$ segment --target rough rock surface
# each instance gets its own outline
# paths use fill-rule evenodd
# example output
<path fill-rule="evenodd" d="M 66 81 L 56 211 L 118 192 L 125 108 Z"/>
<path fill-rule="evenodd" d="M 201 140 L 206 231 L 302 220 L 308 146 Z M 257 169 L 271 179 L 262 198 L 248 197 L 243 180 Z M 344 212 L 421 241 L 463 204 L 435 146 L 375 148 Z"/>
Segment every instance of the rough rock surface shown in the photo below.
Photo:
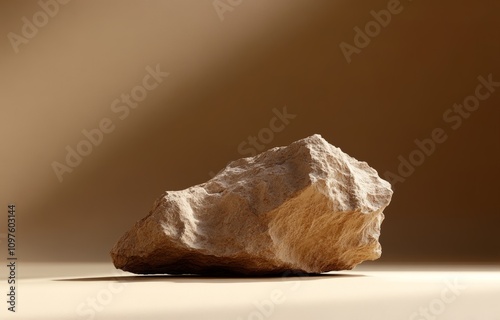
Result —
<path fill-rule="evenodd" d="M 197 274 L 234 273 L 248 275 L 274 274 L 288 271 L 317 273 L 335 270 L 351 269 L 363 261 L 378 259 L 381 254 L 381 247 L 378 241 L 384 208 L 389 204 L 392 194 L 390 184 L 379 177 L 376 171 L 363 162 L 358 161 L 327 142 L 319 135 L 314 135 L 283 147 L 273 148 L 254 157 L 244 158 L 232 162 L 208 182 L 179 191 L 166 191 L 155 203 L 149 214 L 124 235 L 112 249 L 111 254 L 115 266 L 126 271 L 142 274 L 164 273 L 173 274 Z"/>

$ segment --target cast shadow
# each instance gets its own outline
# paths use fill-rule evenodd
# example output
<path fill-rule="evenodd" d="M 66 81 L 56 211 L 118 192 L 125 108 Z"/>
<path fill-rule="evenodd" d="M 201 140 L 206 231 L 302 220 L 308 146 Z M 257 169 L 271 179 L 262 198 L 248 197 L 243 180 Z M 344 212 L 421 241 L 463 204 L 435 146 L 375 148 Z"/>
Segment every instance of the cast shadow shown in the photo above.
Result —
<path fill-rule="evenodd" d="M 189 283 L 244 283 L 267 282 L 284 282 L 309 281 L 331 279 L 351 278 L 358 277 L 367 277 L 366 275 L 358 274 L 331 273 L 315 274 L 303 274 L 275 275 L 253 276 L 242 276 L 231 274 L 207 275 L 135 275 L 92 277 L 69 278 L 53 279 L 51 281 L 72 282 L 106 282 L 111 281 L 125 283 L 160 282 Z"/>

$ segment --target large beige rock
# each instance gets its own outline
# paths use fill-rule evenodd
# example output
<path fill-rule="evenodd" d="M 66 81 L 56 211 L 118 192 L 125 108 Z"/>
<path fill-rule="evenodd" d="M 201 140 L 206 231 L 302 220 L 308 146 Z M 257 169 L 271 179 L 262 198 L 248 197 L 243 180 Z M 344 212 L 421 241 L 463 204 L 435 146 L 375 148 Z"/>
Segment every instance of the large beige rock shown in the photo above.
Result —
<path fill-rule="evenodd" d="M 123 270 L 141 274 L 162 273 L 181 274 L 237 273 L 251 275 L 281 273 L 289 270 L 312 273 L 317 273 L 335 270 L 351 269 L 363 261 L 378 259 L 381 254 L 381 247 L 378 241 L 384 208 L 389 204 L 392 194 L 390 184 L 379 177 L 376 171 L 363 162 L 358 161 L 327 142 L 319 135 L 313 135 L 285 147 L 273 148 L 254 157 L 243 158 L 230 163 L 212 179 L 205 183 L 180 191 L 166 191 L 155 203 L 149 214 L 141 220 L 119 240 L 110 253 L 115 266 Z"/>

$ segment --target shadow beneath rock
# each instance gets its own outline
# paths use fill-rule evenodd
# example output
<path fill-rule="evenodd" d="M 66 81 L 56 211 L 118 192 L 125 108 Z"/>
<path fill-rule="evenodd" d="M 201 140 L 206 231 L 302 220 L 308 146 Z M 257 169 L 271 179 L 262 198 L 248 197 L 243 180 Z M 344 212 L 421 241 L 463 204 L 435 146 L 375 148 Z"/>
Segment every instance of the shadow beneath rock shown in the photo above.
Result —
<path fill-rule="evenodd" d="M 202 283 L 243 283 L 264 282 L 268 282 L 291 281 L 289 282 L 302 281 L 333 279 L 360 277 L 367 277 L 366 275 L 358 274 L 349 274 L 326 273 L 322 274 L 293 274 L 283 275 L 255 276 L 220 275 L 216 276 L 196 275 L 143 275 L 90 277 L 72 278 L 54 279 L 51 281 L 74 282 L 104 282 L 111 281 L 129 283 L 152 282 L 164 282 L 187 283 L 193 283 L 197 282 Z"/>

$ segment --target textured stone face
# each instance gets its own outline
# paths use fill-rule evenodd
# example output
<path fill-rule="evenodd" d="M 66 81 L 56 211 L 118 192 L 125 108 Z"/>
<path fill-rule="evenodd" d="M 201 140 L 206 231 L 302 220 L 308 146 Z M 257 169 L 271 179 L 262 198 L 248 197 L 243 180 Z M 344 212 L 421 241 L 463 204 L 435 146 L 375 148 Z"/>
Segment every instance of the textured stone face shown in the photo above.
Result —
<path fill-rule="evenodd" d="M 142 274 L 160 273 L 185 274 L 235 273 L 251 275 L 280 273 L 289 270 L 313 273 L 349 269 L 364 261 L 378 259 L 381 254 L 381 247 L 378 241 L 384 208 L 389 204 L 392 194 L 390 184 L 379 177 L 376 171 L 363 162 L 358 161 L 327 142 L 319 135 L 313 135 L 285 147 L 273 148 L 254 157 L 244 158 L 232 162 L 208 182 L 180 191 L 166 191 L 155 203 L 149 214 L 124 235 L 112 249 L 111 254 L 115 266 L 126 271 Z"/>

